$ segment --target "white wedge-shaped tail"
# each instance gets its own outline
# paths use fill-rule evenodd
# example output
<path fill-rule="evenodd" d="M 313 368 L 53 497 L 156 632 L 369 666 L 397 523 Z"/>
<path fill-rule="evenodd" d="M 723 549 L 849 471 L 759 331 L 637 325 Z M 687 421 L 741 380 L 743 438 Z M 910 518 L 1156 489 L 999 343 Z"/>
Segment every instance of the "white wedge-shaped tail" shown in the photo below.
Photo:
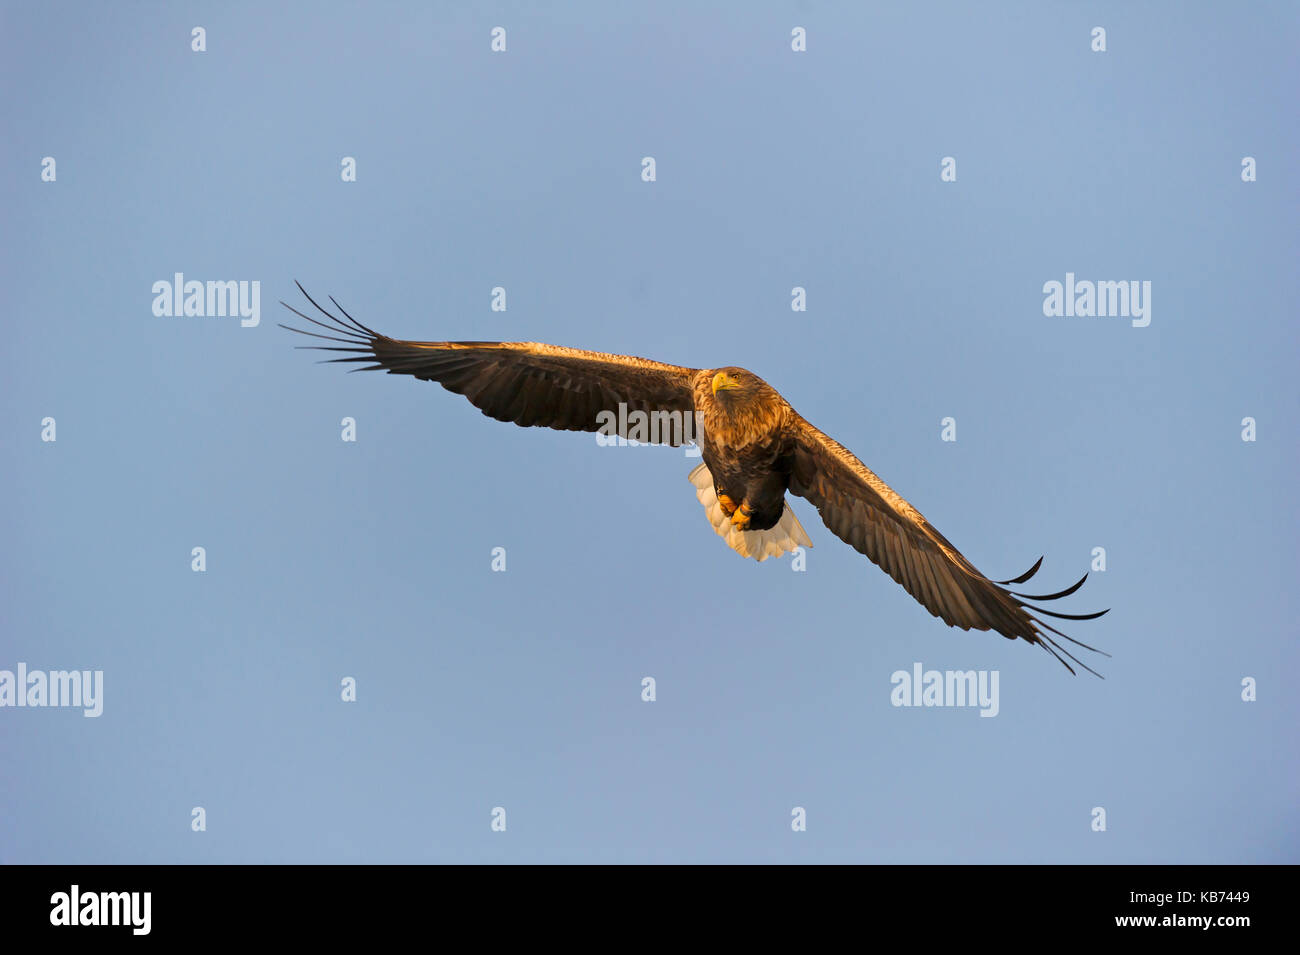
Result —
<path fill-rule="evenodd" d="M 744 557 L 752 557 L 760 562 L 770 557 L 782 555 L 799 547 L 812 548 L 811 541 L 787 502 L 778 523 L 768 530 L 744 531 L 735 526 L 723 511 L 718 499 L 712 476 L 706 465 L 702 463 L 690 472 L 689 479 L 696 489 L 697 498 L 704 507 L 708 519 L 717 534 L 722 537 L 731 548 Z"/>

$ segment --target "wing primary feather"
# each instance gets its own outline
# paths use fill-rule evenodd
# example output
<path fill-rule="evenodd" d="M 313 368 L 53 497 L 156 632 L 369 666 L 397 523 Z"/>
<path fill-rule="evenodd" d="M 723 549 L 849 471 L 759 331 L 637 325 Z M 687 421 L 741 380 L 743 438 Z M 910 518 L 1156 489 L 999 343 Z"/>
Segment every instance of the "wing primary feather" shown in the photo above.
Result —
<path fill-rule="evenodd" d="M 306 350 L 316 352 L 349 352 L 364 353 L 364 355 L 370 355 L 370 348 L 342 348 L 334 344 L 295 344 L 294 349 L 295 352 Z"/>
<path fill-rule="evenodd" d="M 1077 675 L 1074 669 L 1062 658 L 1048 641 L 1044 640 L 1040 640 L 1038 645 L 1051 654 L 1059 662 L 1073 675 Z"/>
<path fill-rule="evenodd" d="M 359 341 L 366 340 L 365 336 L 353 331 L 345 326 L 325 324 L 304 314 L 281 300 L 282 304 L 300 318 L 336 334 L 341 333 L 350 335 Z M 304 334 L 319 334 L 308 331 L 297 329 L 281 324 L 282 327 Z"/>
<path fill-rule="evenodd" d="M 1041 555 L 1031 568 L 1023 574 L 1010 580 L 996 581 L 994 582 L 1003 585 L 1018 584 L 1023 583 L 1033 577 L 1042 564 L 1044 557 Z"/>
<path fill-rule="evenodd" d="M 377 333 L 365 326 L 354 318 L 339 304 L 335 298 L 331 295 L 328 299 L 333 303 L 352 325 L 374 338 L 382 337 Z"/>
<path fill-rule="evenodd" d="M 324 340 L 328 340 L 340 342 L 356 346 L 362 346 L 362 341 L 355 339 L 323 335 L 319 333 L 304 330 L 281 324 L 280 327 L 284 328 L 291 331 Z M 299 347 L 314 347 L 312 346 L 296 346 Z"/>
<path fill-rule="evenodd" d="M 1111 654 L 1081 642 L 1065 634 L 1056 628 L 1042 620 L 1035 617 L 1030 617 L 1035 623 L 1047 629 L 1066 640 L 1078 646 L 1100 654 L 1111 659 Z M 1045 636 L 1040 633 L 1039 636 Z"/>
<path fill-rule="evenodd" d="M 1038 613 L 1042 613 L 1059 619 L 1076 620 L 1088 620 L 1095 619 L 1109 612 L 1110 608 L 1100 611 L 1088 614 L 1069 614 L 1057 612 L 1037 607 L 1028 607 Z"/>
<path fill-rule="evenodd" d="M 1046 635 L 1040 635 L 1040 640 L 1045 641 L 1043 645 L 1050 644 L 1053 649 L 1054 654 L 1058 651 L 1063 654 L 1071 660 L 1078 666 L 1086 670 L 1100 679 L 1105 679 L 1102 675 L 1081 661 L 1066 649 Z M 1074 674 L 1073 669 L 1067 664 L 1064 665 Z"/>
<path fill-rule="evenodd" d="M 312 305 L 324 316 L 337 324 L 341 324 L 337 318 L 322 308 L 310 295 L 296 279 L 295 284 Z"/>
<path fill-rule="evenodd" d="M 333 297 L 329 296 L 330 301 L 345 315 L 353 327 L 326 310 L 310 296 L 296 279 L 295 284 L 312 305 L 323 315 L 336 324 L 331 329 L 355 335 L 372 341 L 385 337 L 374 332 L 352 318 Z M 291 306 L 286 306 L 302 317 L 307 318 Z"/>
<path fill-rule="evenodd" d="M 1082 578 L 1073 585 L 1057 593 L 1048 595 L 1029 595 L 1013 592 L 1014 596 L 1027 600 L 1055 600 L 1072 594 L 1078 590 L 1088 578 L 1088 573 L 1085 573 Z"/>

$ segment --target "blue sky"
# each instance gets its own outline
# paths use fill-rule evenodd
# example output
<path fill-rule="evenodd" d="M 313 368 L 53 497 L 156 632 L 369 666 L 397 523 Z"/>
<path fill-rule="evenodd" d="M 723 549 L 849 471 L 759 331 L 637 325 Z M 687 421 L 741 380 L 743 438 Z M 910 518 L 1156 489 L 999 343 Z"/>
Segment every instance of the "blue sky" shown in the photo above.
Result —
<path fill-rule="evenodd" d="M 0 862 L 698 861 L 1029 862 L 1299 862 L 1296 543 L 1297 21 L 1295 5 L 1123 4 L 807 4 L 775 5 L 425 4 L 6 4 L 1 8 L 5 312 L 0 668 L 103 670 L 103 711 L 0 707 Z M 697 460 L 664 448 L 598 448 L 593 436 L 500 425 L 435 385 L 315 364 L 276 323 L 296 279 L 396 338 L 539 340 L 705 367 L 741 364 L 768 379 L 806 418 L 853 450 L 991 577 L 1012 577 L 1046 553 L 1036 592 L 1072 584 L 1104 547 L 1107 563 L 1063 609 L 1112 613 L 1065 630 L 1106 649 L 1105 681 L 1073 676 L 1025 643 L 947 628 L 795 501 L 814 543 L 804 570 L 739 559 L 710 530 L 685 476 Z M 1043 315 L 1043 285 L 1070 272 L 1080 279 L 1151 281 L 1151 322 Z M 197 280 L 260 281 L 261 321 L 153 315 L 153 284 L 178 272 Z M 891 673 L 925 669 L 998 671 L 1000 711 L 891 706 Z M 357 181 L 340 181 L 342 157 L 356 158 Z M 791 51 L 793 27 L 807 29 L 807 52 Z M 489 49 L 494 26 L 506 28 L 506 52 Z"/>

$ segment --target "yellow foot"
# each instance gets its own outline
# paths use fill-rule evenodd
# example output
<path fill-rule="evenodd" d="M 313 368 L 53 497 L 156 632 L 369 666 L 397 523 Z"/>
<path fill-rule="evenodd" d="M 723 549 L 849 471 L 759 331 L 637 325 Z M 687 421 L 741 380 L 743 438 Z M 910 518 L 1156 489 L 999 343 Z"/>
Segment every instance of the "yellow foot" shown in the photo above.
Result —
<path fill-rule="evenodd" d="M 732 517 L 732 524 L 743 530 L 748 527 L 752 514 L 752 510 L 743 502 Z"/>
<path fill-rule="evenodd" d="M 737 509 L 737 505 L 734 500 L 724 493 L 718 493 L 717 498 L 720 506 L 724 514 L 728 517 L 731 518 Z"/>

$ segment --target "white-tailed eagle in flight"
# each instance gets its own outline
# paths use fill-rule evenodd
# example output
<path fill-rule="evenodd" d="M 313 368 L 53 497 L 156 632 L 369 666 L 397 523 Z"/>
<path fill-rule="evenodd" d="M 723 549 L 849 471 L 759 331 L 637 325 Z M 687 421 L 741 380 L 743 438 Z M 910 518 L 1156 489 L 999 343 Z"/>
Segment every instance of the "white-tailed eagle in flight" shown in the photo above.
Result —
<path fill-rule="evenodd" d="M 685 423 L 652 440 L 669 445 L 697 441 L 703 461 L 689 476 L 716 532 L 737 552 L 760 561 L 812 543 L 784 498 L 787 491 L 814 504 L 829 531 L 877 564 L 933 615 L 960 629 L 990 630 L 1043 647 L 1074 674 L 1069 661 L 1095 673 L 1053 637 L 1102 653 L 1062 633 L 1037 615 L 1069 620 L 1093 620 L 1108 611 L 1067 615 L 1027 604 L 1067 597 L 1079 589 L 1087 577 L 1056 593 L 1029 595 L 1006 589 L 1029 580 L 1041 566 L 1042 557 L 1025 573 L 1010 580 L 993 581 L 981 573 L 925 518 L 845 448 L 804 419 L 764 380 L 742 368 L 695 369 L 645 359 L 528 342 L 421 342 L 392 339 L 359 323 L 330 297 L 341 318 L 323 309 L 298 285 L 325 322 L 283 304 L 299 317 L 327 332 L 281 327 L 340 344 L 304 347 L 345 353 L 331 360 L 435 382 L 464 397 L 488 416 L 504 422 L 563 430 L 627 434 L 627 422 L 648 419 Z"/>

